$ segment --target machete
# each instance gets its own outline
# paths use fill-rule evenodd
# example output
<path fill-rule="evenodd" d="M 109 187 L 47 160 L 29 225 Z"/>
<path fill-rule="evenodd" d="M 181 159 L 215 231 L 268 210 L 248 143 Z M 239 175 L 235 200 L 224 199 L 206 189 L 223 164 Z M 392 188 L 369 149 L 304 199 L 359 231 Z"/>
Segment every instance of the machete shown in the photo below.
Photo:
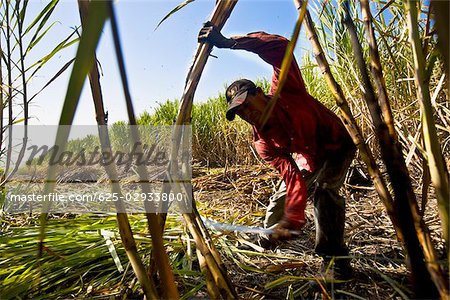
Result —
<path fill-rule="evenodd" d="M 202 220 L 207 227 L 220 231 L 225 232 L 238 232 L 254 234 L 269 235 L 274 233 L 273 229 L 266 228 L 254 226 L 236 225 L 218 222 L 208 218 L 201 216 Z M 294 230 L 288 230 L 293 235 L 300 235 L 300 231 Z"/>

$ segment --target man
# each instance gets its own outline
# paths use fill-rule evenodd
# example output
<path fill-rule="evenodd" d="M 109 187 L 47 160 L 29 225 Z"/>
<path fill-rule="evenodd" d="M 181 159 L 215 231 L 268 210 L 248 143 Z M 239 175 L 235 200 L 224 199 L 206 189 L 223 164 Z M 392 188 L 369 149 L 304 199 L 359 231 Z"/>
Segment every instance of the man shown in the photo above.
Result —
<path fill-rule="evenodd" d="M 270 95 L 265 95 L 262 90 L 249 80 L 243 79 L 235 81 L 226 90 L 228 105 L 226 116 L 231 122 L 238 115 L 253 126 L 253 138 L 255 147 L 260 157 L 276 168 L 283 178 L 283 184 L 275 195 L 271 197 L 264 224 L 268 228 L 274 228 L 275 233 L 271 238 L 282 239 L 291 238 L 289 230 L 300 230 L 306 222 L 305 213 L 308 190 L 313 191 L 316 232 L 315 252 L 328 260 L 335 256 L 348 256 L 348 250 L 343 239 L 345 219 L 345 199 L 339 195 L 339 190 L 342 185 L 348 168 L 355 154 L 356 149 L 344 126 L 336 115 L 307 93 L 297 62 L 293 60 L 288 73 L 288 78 L 282 89 L 280 96 L 272 113 L 263 128 L 260 119 L 273 93 L 277 90 L 281 65 L 289 41 L 283 37 L 262 32 L 251 33 L 245 36 L 226 38 L 211 23 L 206 23 L 199 33 L 199 41 L 207 42 L 219 48 L 241 49 L 256 53 L 266 62 L 272 65 L 274 70 Z M 336 260 L 336 268 L 343 274 L 351 271 L 348 259 Z"/>

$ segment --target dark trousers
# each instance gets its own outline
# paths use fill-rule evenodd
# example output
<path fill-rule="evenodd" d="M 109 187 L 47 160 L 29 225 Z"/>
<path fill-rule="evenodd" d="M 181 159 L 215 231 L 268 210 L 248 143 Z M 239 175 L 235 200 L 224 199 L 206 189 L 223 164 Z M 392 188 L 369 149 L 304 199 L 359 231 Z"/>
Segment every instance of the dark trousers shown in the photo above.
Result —
<path fill-rule="evenodd" d="M 304 173 L 304 177 L 308 190 L 308 196 L 313 192 L 314 208 L 314 216 L 316 231 L 315 252 L 319 255 L 324 257 L 329 256 L 344 256 L 348 255 L 348 249 L 345 244 L 344 239 L 345 213 L 345 200 L 339 193 L 349 167 L 355 155 L 355 148 L 352 147 L 347 150 L 328 156 L 328 159 L 321 166 L 311 173 Z M 270 202 L 266 214 L 264 225 L 267 228 L 273 227 L 280 221 L 283 216 L 284 212 L 286 189 L 284 182 L 282 182 L 277 192 L 270 198 Z"/>

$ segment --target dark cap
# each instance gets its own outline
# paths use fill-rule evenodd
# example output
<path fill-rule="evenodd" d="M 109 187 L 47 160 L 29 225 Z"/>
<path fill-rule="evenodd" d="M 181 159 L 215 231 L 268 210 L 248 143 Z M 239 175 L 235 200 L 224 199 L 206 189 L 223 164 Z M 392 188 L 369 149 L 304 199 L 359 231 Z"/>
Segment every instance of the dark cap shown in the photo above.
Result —
<path fill-rule="evenodd" d="M 228 104 L 228 106 L 226 114 L 226 118 L 230 121 L 234 120 L 236 112 L 239 106 L 243 104 L 245 101 L 248 93 L 255 94 L 256 90 L 256 85 L 251 81 L 246 79 L 242 79 L 234 82 L 227 88 L 226 93 L 226 97 Z"/>

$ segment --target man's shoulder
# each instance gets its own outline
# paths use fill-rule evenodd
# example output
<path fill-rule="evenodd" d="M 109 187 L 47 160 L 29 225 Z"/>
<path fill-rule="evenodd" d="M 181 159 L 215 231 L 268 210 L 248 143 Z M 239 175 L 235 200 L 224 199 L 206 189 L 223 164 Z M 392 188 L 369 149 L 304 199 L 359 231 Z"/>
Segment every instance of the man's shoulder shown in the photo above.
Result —
<path fill-rule="evenodd" d="M 255 32 L 251 32 L 246 35 L 262 34 L 267 35 L 268 33 L 264 31 L 253 31 Z"/>
<path fill-rule="evenodd" d="M 246 35 L 249 36 L 259 36 L 274 37 L 285 40 L 287 40 L 288 39 L 282 36 L 281 35 L 268 33 L 264 31 L 254 31 L 256 32 L 251 32 Z"/>

